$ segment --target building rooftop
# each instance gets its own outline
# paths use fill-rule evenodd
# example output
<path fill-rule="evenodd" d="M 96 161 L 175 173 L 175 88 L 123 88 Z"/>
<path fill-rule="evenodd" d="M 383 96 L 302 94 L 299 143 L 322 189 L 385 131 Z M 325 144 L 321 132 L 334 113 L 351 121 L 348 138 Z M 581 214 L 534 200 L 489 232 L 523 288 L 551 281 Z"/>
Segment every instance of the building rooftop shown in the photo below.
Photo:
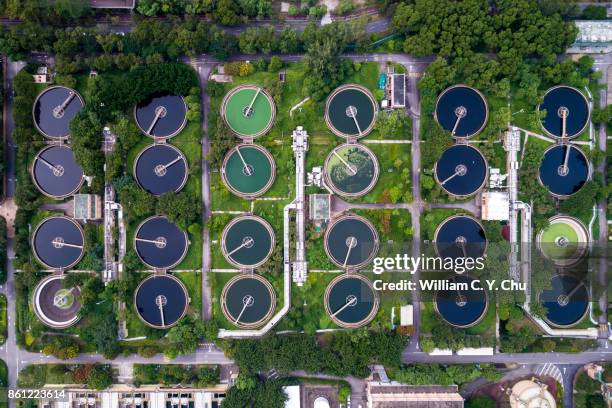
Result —
<path fill-rule="evenodd" d="M 367 385 L 368 408 L 464 408 L 464 402 L 456 386 L 426 385 L 422 386 L 401 384 L 396 382 L 385 383 L 381 382 L 371 381 Z"/>
<path fill-rule="evenodd" d="M 331 204 L 330 206 L 331 194 L 310 194 L 310 220 L 321 220 L 326 221 L 331 218 Z"/>
<path fill-rule="evenodd" d="M 508 192 L 498 191 L 487 191 L 482 194 L 482 220 L 491 220 L 504 221 L 509 219 L 509 197 Z"/>
<path fill-rule="evenodd" d="M 595 20 L 591 21 L 577 21 L 575 22 L 578 32 L 575 43 L 568 48 L 567 53 L 606 53 L 612 51 L 612 20 Z"/>
<path fill-rule="evenodd" d="M 85 194 L 75 194 L 73 202 L 74 210 L 74 218 L 80 220 L 97 220 L 102 218 L 102 206 L 101 197 L 97 195 Z"/>
<path fill-rule="evenodd" d="M 391 83 L 392 91 L 392 107 L 396 108 L 400 108 L 405 107 L 405 82 L 406 74 L 393 74 Z"/>

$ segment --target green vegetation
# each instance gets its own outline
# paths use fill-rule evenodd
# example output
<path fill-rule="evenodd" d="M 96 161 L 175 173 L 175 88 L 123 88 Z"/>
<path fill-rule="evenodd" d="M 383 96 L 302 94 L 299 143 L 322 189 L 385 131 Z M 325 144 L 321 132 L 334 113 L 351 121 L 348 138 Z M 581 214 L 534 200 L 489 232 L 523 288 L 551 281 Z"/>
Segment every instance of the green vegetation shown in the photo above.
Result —
<path fill-rule="evenodd" d="M 113 383 L 113 373 L 110 365 L 95 364 L 79 365 L 53 364 L 43 364 L 39 365 L 33 364 L 27 366 L 20 371 L 18 379 L 18 386 L 24 388 L 39 388 L 46 384 L 85 384 L 89 389 L 102 390 L 107 388 Z"/>
<path fill-rule="evenodd" d="M 0 283 L 6 282 L 7 274 L 6 268 L 8 259 L 7 256 L 7 229 L 6 220 L 0 216 Z M 0 177 L 2 176 L 0 173 Z"/>
<path fill-rule="evenodd" d="M 365 328 L 348 332 L 327 333 L 318 337 L 307 335 L 270 336 L 260 339 L 253 339 L 227 342 L 224 346 L 226 352 L 241 368 L 241 372 L 250 375 L 273 368 L 281 372 L 289 372 L 297 370 L 304 370 L 309 373 L 324 373 L 341 376 L 350 375 L 364 378 L 370 373 L 368 365 L 376 363 L 391 367 L 397 366 L 407 338 L 392 331 L 378 332 L 369 331 Z"/>
<path fill-rule="evenodd" d="M 465 407 L 468 408 L 493 408 L 497 407 L 495 401 L 488 396 L 479 395 L 479 396 L 474 397 L 467 400 L 466 403 Z"/>
<path fill-rule="evenodd" d="M 219 381 L 219 368 L 216 366 L 194 365 L 180 365 L 164 364 L 160 365 L 156 364 L 134 364 L 134 383 L 138 386 L 145 384 L 162 384 L 166 386 L 176 386 L 180 384 L 182 386 L 193 385 L 198 388 L 203 388 L 216 385 Z"/>
<path fill-rule="evenodd" d="M 602 384 L 601 382 L 591 379 L 583 369 L 577 375 L 574 385 L 574 403 L 576 408 L 604 408 L 607 406 L 601 392 Z M 606 367 L 606 372 L 609 372 L 609 364 Z"/>
<path fill-rule="evenodd" d="M 405 384 L 422 385 L 440 384 L 441 385 L 456 385 L 460 386 L 479 378 L 483 378 L 491 382 L 498 382 L 502 377 L 502 373 L 492 365 L 487 364 L 469 365 L 410 364 L 402 367 L 398 370 L 391 372 L 393 379 Z"/>

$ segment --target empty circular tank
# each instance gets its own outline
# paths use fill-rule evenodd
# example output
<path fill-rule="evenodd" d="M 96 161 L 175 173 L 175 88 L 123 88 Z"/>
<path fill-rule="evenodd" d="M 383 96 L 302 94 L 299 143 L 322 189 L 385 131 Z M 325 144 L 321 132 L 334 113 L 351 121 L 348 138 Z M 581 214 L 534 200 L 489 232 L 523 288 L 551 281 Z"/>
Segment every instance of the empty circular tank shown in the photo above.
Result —
<path fill-rule="evenodd" d="M 459 197 L 465 197 L 475 193 L 482 188 L 486 180 L 488 171 L 487 163 L 484 157 L 479 150 L 468 145 L 454 145 L 443 152 L 439 160 L 436 162 L 434 171 L 436 180 L 444 190 L 453 195 Z"/>
<path fill-rule="evenodd" d="M 480 223 L 472 217 L 464 215 L 456 215 L 448 218 L 441 223 L 437 228 L 434 236 L 435 248 L 438 254 L 442 258 L 474 258 L 482 257 L 486 251 L 487 241 L 484 229 Z"/>
<path fill-rule="evenodd" d="M 444 90 L 438 97 L 434 114 L 435 118 L 442 128 L 450 132 L 453 137 L 460 138 L 471 137 L 481 132 L 486 124 L 488 117 L 488 107 L 485 99 L 481 92 L 471 87 L 462 84 L 452 86 Z"/>
<path fill-rule="evenodd" d="M 223 181 L 227 188 L 234 194 L 241 197 L 249 199 L 263 195 L 272 186 L 275 176 L 275 163 L 270 153 L 264 148 L 258 145 L 252 144 L 241 144 L 229 150 L 224 159 L 222 166 L 221 173 Z"/>
<path fill-rule="evenodd" d="M 227 320 L 237 326 L 245 329 L 258 327 L 270 318 L 275 308 L 276 302 L 276 296 L 272 286 L 267 280 L 260 276 L 255 274 L 239 275 L 232 278 L 223 288 L 221 299 L 221 304 L 222 310 Z"/>
<path fill-rule="evenodd" d="M 589 292 L 584 282 L 581 281 L 573 276 L 564 274 L 554 276 L 551 280 L 551 288 L 541 291 L 537 300 L 546 308 L 546 320 L 555 327 L 568 328 L 574 326 L 584 318 L 588 310 L 589 300 Z"/>
<path fill-rule="evenodd" d="M 467 328 L 475 325 L 482 320 L 486 312 L 488 304 L 487 294 L 485 290 L 479 290 L 472 287 L 473 278 L 463 275 L 455 275 L 448 279 L 448 289 L 440 290 L 436 291 L 434 305 L 436 310 L 445 321 L 454 326 L 460 328 Z"/>
<path fill-rule="evenodd" d="M 253 269 L 258 267 L 265 263 L 273 251 L 275 240 L 274 233 L 271 227 L 263 218 L 251 215 L 235 217 L 225 227 L 222 234 L 222 251 L 225 258 L 233 265 L 239 268 Z"/>
<path fill-rule="evenodd" d="M 186 183 L 188 174 L 188 167 L 186 159 L 182 152 L 174 146 L 167 144 L 156 144 L 145 148 L 139 154 L 134 164 L 134 175 L 139 185 L 146 191 L 158 197 L 164 193 L 180 191 Z"/>
<path fill-rule="evenodd" d="M 61 199 L 69 196 L 77 192 L 83 183 L 84 179 L 84 174 L 82 169 L 78 164 L 75 159 L 73 151 L 67 146 L 62 145 L 60 146 L 52 146 L 42 149 L 35 157 L 32 169 L 32 175 L 34 183 L 41 192 L 46 195 L 57 199 Z"/>
<path fill-rule="evenodd" d="M 327 286 L 324 299 L 326 311 L 334 323 L 345 328 L 355 328 L 363 326 L 369 323 L 376 315 L 379 305 L 379 298 L 370 281 L 366 278 L 358 274 L 344 274 L 337 277 Z"/>
<path fill-rule="evenodd" d="M 34 291 L 33 296 L 33 308 L 36 315 L 41 322 L 50 327 L 57 329 L 63 329 L 74 325 L 79 319 L 78 313 L 81 307 L 79 300 L 80 292 L 78 287 L 66 289 L 63 285 L 64 275 L 52 275 L 39 282 Z"/>
<path fill-rule="evenodd" d="M 538 107 L 538 111 L 546 111 L 545 117 L 541 119 L 541 123 L 544 130 L 548 135 L 559 138 L 564 137 L 573 138 L 577 136 L 585 130 L 589 120 L 590 110 L 588 101 L 584 95 L 576 88 L 561 85 L 551 88 L 546 92 L 543 102 Z"/>
<path fill-rule="evenodd" d="M 568 197 L 581 189 L 590 177 L 590 168 L 589 163 L 584 153 L 577 147 L 567 144 L 551 146 L 545 152 L 540 165 L 539 172 L 539 178 L 541 183 L 555 196 L 562 198 Z"/>
<path fill-rule="evenodd" d="M 70 131 L 69 127 L 70 123 L 84 106 L 83 98 L 74 90 L 70 88 L 62 86 L 52 86 L 42 91 L 35 100 L 33 107 L 33 115 L 34 123 L 38 131 L 46 137 L 59 140 L 68 138 Z"/>
<path fill-rule="evenodd" d="M 276 108 L 273 100 L 269 93 L 262 87 L 254 85 L 242 85 L 232 89 L 227 93 L 222 102 L 221 109 L 221 114 L 229 128 L 239 137 L 245 139 L 252 139 L 260 136 L 268 132 L 272 128 L 276 113 Z"/>
<path fill-rule="evenodd" d="M 168 274 L 161 275 L 152 275 L 146 278 L 140 283 L 135 292 L 134 299 L 135 308 L 141 320 L 149 326 L 160 329 L 168 328 L 174 325 L 186 314 L 189 301 L 189 296 L 185 285 L 177 278 Z"/>
<path fill-rule="evenodd" d="M 367 194 L 376 184 L 379 173 L 379 166 L 376 157 L 372 151 L 363 145 L 359 144 L 343 144 L 333 149 L 326 159 L 324 172 L 326 181 L 329 187 L 337 194 L 348 197 L 358 197 Z"/>
<path fill-rule="evenodd" d="M 189 243 L 187 233 L 163 216 L 154 216 L 147 219 L 140 224 L 137 229 L 134 238 L 134 246 L 137 253 L 142 262 L 152 268 L 159 269 L 170 269 L 177 265 L 182 261 L 186 254 L 188 249 Z"/>
<path fill-rule="evenodd" d="M 71 218 L 63 216 L 51 216 L 43 220 L 36 228 L 33 234 L 32 242 L 32 246 L 35 256 L 42 264 L 51 269 L 65 270 L 70 268 L 77 264 L 83 255 L 84 251 L 84 236 L 83 231 L 79 224 Z"/>
<path fill-rule="evenodd" d="M 157 138 L 169 138 L 175 136 L 183 129 L 186 124 L 186 119 L 187 107 L 183 98 L 180 96 L 167 93 L 156 93 L 151 95 L 137 105 L 134 109 L 134 115 L 138 126 L 145 135 Z"/>
<path fill-rule="evenodd" d="M 549 225 L 544 229 L 539 232 L 536 238 L 536 244 L 543 255 L 554 262 L 557 266 L 569 266 L 578 262 L 585 254 L 588 247 L 589 236 L 586 228 L 583 223 L 576 218 L 564 215 L 558 215 L 549 219 Z"/>
<path fill-rule="evenodd" d="M 366 219 L 360 216 L 352 215 L 347 215 L 339 218 L 331 223 L 327 228 L 324 241 L 326 253 L 333 263 L 342 268 L 351 269 L 357 269 L 370 263 L 378 251 L 379 245 L 379 240 L 378 235 L 373 225 Z"/>
<path fill-rule="evenodd" d="M 338 136 L 345 138 L 360 138 L 369 134 L 373 129 L 378 111 L 378 107 L 376 101 L 370 91 L 366 88 L 360 85 L 352 84 L 347 84 L 336 88 L 327 98 L 325 110 L 325 120 L 330 130 Z"/>

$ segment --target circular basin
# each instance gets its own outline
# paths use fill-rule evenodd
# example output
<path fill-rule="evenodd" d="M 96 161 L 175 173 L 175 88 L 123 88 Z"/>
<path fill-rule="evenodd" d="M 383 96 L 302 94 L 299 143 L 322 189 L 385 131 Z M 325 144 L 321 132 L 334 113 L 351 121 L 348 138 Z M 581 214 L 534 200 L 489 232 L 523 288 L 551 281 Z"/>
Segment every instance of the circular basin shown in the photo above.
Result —
<path fill-rule="evenodd" d="M 461 197 L 465 197 L 475 193 L 482 188 L 486 180 L 488 169 L 486 160 L 479 150 L 473 147 L 466 145 L 455 145 L 443 151 L 442 155 L 435 165 L 435 176 L 437 181 L 445 191 L 455 196 Z"/>
<path fill-rule="evenodd" d="M 327 97 L 325 112 L 325 119 L 328 126 L 332 132 L 338 136 L 345 138 L 360 138 L 365 136 L 373 130 L 378 109 L 377 104 L 373 96 L 369 90 L 362 86 L 354 84 L 348 84 L 337 88 Z"/>
<path fill-rule="evenodd" d="M 222 252 L 228 262 L 239 268 L 243 268 L 254 269 L 264 264 L 270 256 L 273 250 L 275 241 L 274 233 L 270 225 L 263 219 L 258 216 L 240 216 L 232 219 L 224 229 L 222 235 Z"/>
<path fill-rule="evenodd" d="M 270 318 L 274 310 L 276 303 L 276 295 L 270 283 L 259 275 L 251 274 L 249 275 L 238 275 L 231 279 L 224 287 L 222 292 L 221 301 L 222 310 L 228 321 L 237 326 L 243 328 L 254 328 L 261 325 Z"/>
<path fill-rule="evenodd" d="M 541 122 L 543 129 L 548 135 L 559 138 L 562 137 L 574 138 L 584 131 L 589 121 L 590 111 L 588 100 L 578 89 L 567 86 L 556 86 L 548 90 L 545 95 L 542 103 L 538 107 L 538 111 L 547 111 Z"/>
<path fill-rule="evenodd" d="M 482 257 L 486 251 L 487 241 L 483 226 L 473 217 L 462 215 L 448 217 L 437 227 L 434 238 L 436 251 L 441 258 L 475 258 Z"/>
<path fill-rule="evenodd" d="M 372 224 L 364 218 L 356 215 L 346 215 L 332 222 L 328 227 L 325 234 L 325 249 L 328 256 L 334 264 L 340 267 L 350 269 L 355 269 L 369 264 L 377 253 L 379 246 L 379 242 L 378 235 Z"/>
<path fill-rule="evenodd" d="M 70 88 L 62 86 L 52 86 L 42 91 L 35 100 L 33 107 L 33 117 L 35 125 L 38 131 L 46 137 L 59 140 L 68 138 L 70 131 L 69 127 L 70 123 L 84 106 L 83 98 L 74 90 Z"/>
<path fill-rule="evenodd" d="M 549 225 L 538 233 L 536 240 L 539 249 L 544 256 L 560 266 L 567 266 L 575 264 L 585 255 L 589 241 L 587 229 L 582 222 L 575 218 L 563 215 L 559 215 L 549 219 Z"/>
<path fill-rule="evenodd" d="M 70 268 L 77 264 L 83 255 L 84 251 L 84 237 L 83 230 L 75 220 L 64 216 L 51 216 L 43 220 L 36 228 L 33 234 L 32 247 L 35 255 L 42 264 L 51 269 L 65 270 Z"/>
<path fill-rule="evenodd" d="M 250 144 L 241 144 L 231 149 L 226 155 L 222 166 L 221 173 L 223 181 L 227 188 L 234 194 L 241 197 L 249 199 L 263 195 L 273 184 L 275 176 L 275 164 L 273 159 L 269 152 L 264 148 L 258 145 Z"/>
<path fill-rule="evenodd" d="M 483 317 L 487 311 L 488 301 L 486 291 L 472 288 L 472 284 L 473 278 L 463 275 L 455 275 L 448 279 L 448 287 L 443 290 L 438 290 L 435 295 L 435 307 L 437 311 L 444 320 L 455 327 L 466 328 L 476 325 Z"/>
<path fill-rule="evenodd" d="M 379 298 L 370 281 L 366 278 L 357 274 L 344 274 L 337 277 L 327 286 L 325 294 L 325 308 L 332 321 L 339 326 L 347 328 L 354 328 L 363 326 L 372 321 L 378 311 L 379 303 Z"/>
<path fill-rule="evenodd" d="M 143 322 L 152 327 L 161 329 L 170 327 L 176 324 L 186 313 L 189 302 L 189 298 L 187 290 L 184 284 L 177 278 L 168 274 L 161 275 L 152 275 L 146 278 L 140 283 L 135 292 L 134 299 L 136 311 Z"/>
<path fill-rule="evenodd" d="M 572 275 L 557 275 L 552 278 L 550 289 L 544 290 L 539 294 L 539 301 L 546 309 L 546 320 L 554 326 L 564 328 L 573 326 L 583 319 L 588 310 L 589 300 L 589 293 L 588 289 L 584 283 L 573 276 Z"/>
<path fill-rule="evenodd" d="M 142 262 L 152 268 L 163 270 L 172 268 L 180 263 L 184 258 L 187 252 L 189 243 L 187 233 L 171 222 L 165 216 L 153 216 L 142 222 L 137 228 L 134 239 L 134 246 L 137 253 Z"/>
<path fill-rule="evenodd" d="M 141 187 L 146 191 L 156 196 L 171 192 L 176 192 L 180 191 L 187 181 L 188 171 L 188 167 L 186 159 L 182 152 L 175 147 L 168 144 L 156 144 L 145 148 L 140 152 L 134 164 L 134 176 Z"/>
<path fill-rule="evenodd" d="M 375 185 L 377 181 L 379 172 L 379 166 L 376 157 L 371 150 L 360 144 L 343 144 L 333 149 L 326 159 L 324 172 L 326 181 L 329 186 L 336 194 L 348 197 L 358 197 L 367 194 Z"/>
<path fill-rule="evenodd" d="M 587 181 L 590 176 L 590 167 L 588 161 L 582 150 L 574 146 L 565 144 L 551 147 L 546 150 L 539 169 L 539 177 L 542 184 L 555 196 L 562 198 L 572 195 L 581 189 Z"/>
<path fill-rule="evenodd" d="M 45 195 L 58 199 L 65 198 L 77 192 L 83 183 L 84 179 L 84 174 L 82 169 L 76 162 L 73 151 L 68 146 L 51 146 L 43 149 L 36 155 L 32 169 L 33 180 L 38 189 Z"/>
<path fill-rule="evenodd" d="M 260 136 L 268 132 L 272 126 L 276 115 L 276 110 L 274 102 L 272 98 L 266 90 L 258 86 L 252 85 L 242 85 L 233 89 L 224 97 L 221 108 L 221 113 L 226 123 L 229 127 L 238 137 L 246 139 L 252 139 Z"/>
<path fill-rule="evenodd" d="M 74 325 L 79 319 L 78 313 L 81 307 L 79 301 L 80 291 L 78 287 L 67 289 L 63 286 L 64 276 L 56 275 L 52 275 L 39 282 L 34 291 L 33 298 L 33 304 L 35 313 L 41 322 L 50 327 L 58 329 L 63 329 Z"/>
<path fill-rule="evenodd" d="M 137 124 L 140 129 L 145 135 L 156 138 L 169 138 L 175 136 L 183 129 L 186 124 L 186 119 L 187 107 L 183 98 L 180 96 L 167 93 L 156 93 L 151 95 L 141 102 L 135 107 L 134 114 Z"/>
<path fill-rule="evenodd" d="M 477 90 L 471 87 L 464 85 L 454 85 L 444 90 L 438 97 L 434 114 L 435 118 L 442 128 L 450 132 L 452 137 L 459 138 L 471 137 L 481 132 L 486 124 L 488 117 L 488 107 L 484 96 Z"/>

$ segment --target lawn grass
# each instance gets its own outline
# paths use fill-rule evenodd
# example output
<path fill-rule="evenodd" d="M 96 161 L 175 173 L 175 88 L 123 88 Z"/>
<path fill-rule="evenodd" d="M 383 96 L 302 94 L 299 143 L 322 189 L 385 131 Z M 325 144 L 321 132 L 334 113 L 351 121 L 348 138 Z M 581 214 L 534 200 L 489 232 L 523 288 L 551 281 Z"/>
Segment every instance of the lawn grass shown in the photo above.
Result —
<path fill-rule="evenodd" d="M 189 307 L 190 311 L 190 314 L 197 313 L 200 317 L 202 313 L 202 295 L 201 272 L 176 272 L 172 274 L 181 280 L 186 287 L 189 294 L 190 299 L 190 303 Z"/>

